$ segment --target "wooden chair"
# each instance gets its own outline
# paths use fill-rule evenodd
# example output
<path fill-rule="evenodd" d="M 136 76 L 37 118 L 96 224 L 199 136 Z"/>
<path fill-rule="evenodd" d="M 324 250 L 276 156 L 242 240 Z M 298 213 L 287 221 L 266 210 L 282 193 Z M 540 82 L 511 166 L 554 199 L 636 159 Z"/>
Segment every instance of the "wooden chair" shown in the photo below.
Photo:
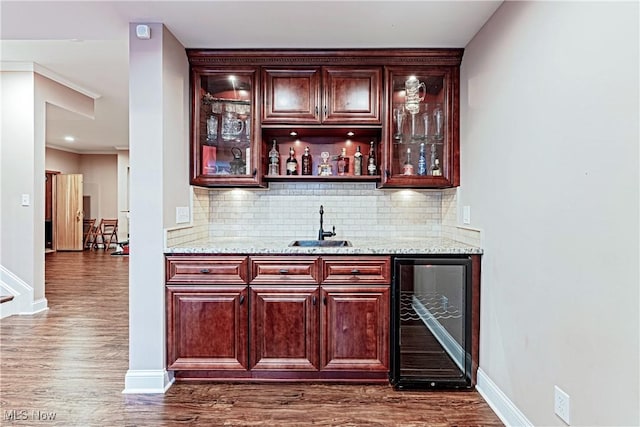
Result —
<path fill-rule="evenodd" d="M 118 219 L 102 219 L 99 226 L 99 233 L 101 237 L 101 240 L 105 250 L 109 248 L 113 242 L 116 246 L 118 243 L 118 238 L 117 234 L 118 228 Z"/>
<path fill-rule="evenodd" d="M 96 225 L 97 220 L 95 218 L 91 219 L 83 219 L 83 249 L 92 249 L 97 242 L 98 232 L 98 228 Z"/>

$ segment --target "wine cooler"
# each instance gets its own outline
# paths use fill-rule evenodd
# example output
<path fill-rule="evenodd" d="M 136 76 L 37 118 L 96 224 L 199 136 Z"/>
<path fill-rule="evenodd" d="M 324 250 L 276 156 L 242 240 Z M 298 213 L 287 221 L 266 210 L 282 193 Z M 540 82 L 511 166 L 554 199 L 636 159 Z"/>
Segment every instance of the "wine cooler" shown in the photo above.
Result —
<path fill-rule="evenodd" d="M 394 262 L 393 279 L 391 333 L 392 347 L 390 380 L 396 389 L 472 388 L 471 331 L 471 260 L 467 258 L 416 258 L 396 258 Z"/>

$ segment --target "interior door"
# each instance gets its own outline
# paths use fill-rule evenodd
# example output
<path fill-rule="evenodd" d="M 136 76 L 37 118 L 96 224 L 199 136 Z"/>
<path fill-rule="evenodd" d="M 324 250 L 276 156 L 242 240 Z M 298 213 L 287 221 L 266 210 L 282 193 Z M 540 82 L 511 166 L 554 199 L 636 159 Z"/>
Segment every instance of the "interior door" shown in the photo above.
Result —
<path fill-rule="evenodd" d="M 56 176 L 55 219 L 55 240 L 56 250 L 79 251 L 83 250 L 83 178 L 82 174 L 60 174 Z"/>

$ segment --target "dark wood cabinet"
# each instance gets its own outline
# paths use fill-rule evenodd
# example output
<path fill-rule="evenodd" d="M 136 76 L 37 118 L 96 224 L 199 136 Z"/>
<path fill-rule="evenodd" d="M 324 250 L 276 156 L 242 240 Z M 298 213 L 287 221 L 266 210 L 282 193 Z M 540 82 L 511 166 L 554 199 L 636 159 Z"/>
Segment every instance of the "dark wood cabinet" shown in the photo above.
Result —
<path fill-rule="evenodd" d="M 247 370 L 248 294 L 248 286 L 182 286 L 172 285 L 167 287 L 166 295 L 167 301 L 167 334 L 168 338 L 167 367 L 172 370 L 238 370 L 243 371 Z"/>
<path fill-rule="evenodd" d="M 299 124 L 318 125 L 322 123 L 351 125 L 366 124 L 380 125 L 381 121 L 381 93 L 382 67 L 367 68 L 363 67 L 331 67 L 285 68 L 265 67 L 263 71 L 263 101 L 262 124 Z"/>
<path fill-rule="evenodd" d="M 271 181 L 372 181 L 385 188 L 443 188 L 459 186 L 459 69 L 464 49 L 360 49 L 338 50 L 217 50 L 186 49 L 192 71 L 191 146 L 191 185 L 212 187 L 264 187 Z M 371 140 L 376 146 L 377 171 L 373 174 L 354 175 L 353 169 L 342 176 L 338 175 L 336 160 L 344 147 L 351 166 L 357 145 L 367 157 Z M 314 161 L 311 175 L 286 175 L 284 164 L 293 145 L 299 165 L 305 147 L 309 145 Z M 280 149 L 278 174 L 268 173 L 269 153 L 274 139 Z M 335 171 L 331 175 L 320 174 L 321 153 L 327 153 Z"/>
<path fill-rule="evenodd" d="M 166 262 L 167 300 L 167 368 L 175 371 L 178 378 L 325 380 L 383 382 L 388 380 L 389 356 L 390 258 L 386 256 L 354 257 L 328 256 L 281 256 L 277 255 L 241 256 L 181 256 L 169 255 Z"/>
<path fill-rule="evenodd" d="M 319 355 L 318 351 L 319 339 L 319 312 L 318 307 L 319 291 L 317 286 L 251 286 L 251 307 L 250 322 L 251 328 L 250 355 L 250 369 L 255 370 L 290 370 L 317 371 L 319 367 Z"/>
<path fill-rule="evenodd" d="M 261 185 L 261 175 L 257 172 L 261 161 L 261 144 L 257 132 L 259 125 L 255 112 L 259 97 L 258 67 L 224 67 L 216 68 L 194 66 L 191 71 L 191 141 L 190 184 L 200 186 L 257 187 Z"/>
<path fill-rule="evenodd" d="M 385 67 L 388 106 L 387 128 L 384 133 L 382 187 L 433 188 L 441 188 L 459 186 L 459 66 L 407 67 Z"/>
<path fill-rule="evenodd" d="M 323 370 L 339 371 L 346 370 L 356 371 L 360 370 L 369 371 L 387 372 L 389 368 L 389 310 L 390 286 L 379 286 L 361 287 L 332 285 L 328 286 L 322 285 L 323 308 L 322 337 L 323 337 L 321 362 Z"/>

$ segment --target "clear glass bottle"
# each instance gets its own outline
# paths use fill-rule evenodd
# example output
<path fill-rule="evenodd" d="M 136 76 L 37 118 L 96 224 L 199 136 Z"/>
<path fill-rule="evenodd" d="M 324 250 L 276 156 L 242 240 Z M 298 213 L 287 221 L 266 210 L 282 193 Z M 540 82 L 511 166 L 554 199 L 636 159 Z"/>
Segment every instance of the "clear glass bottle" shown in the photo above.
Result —
<path fill-rule="evenodd" d="M 406 151 L 406 158 L 403 164 L 403 175 L 414 175 L 414 167 L 411 161 L 411 149 L 409 146 Z"/>
<path fill-rule="evenodd" d="M 439 159 L 436 158 L 434 164 L 434 166 L 431 172 L 432 176 L 440 176 L 442 175 L 442 171 L 440 167 Z"/>
<path fill-rule="evenodd" d="M 341 150 L 341 154 L 338 157 L 338 163 L 337 167 L 338 171 L 338 175 L 339 175 L 343 176 L 348 174 L 349 172 L 349 159 L 347 156 L 346 152 L 346 148 L 343 147 Z"/>
<path fill-rule="evenodd" d="M 280 169 L 279 165 L 280 157 L 277 147 L 275 138 L 274 138 L 272 147 L 269 153 L 269 162 L 268 175 L 280 175 Z"/>
<path fill-rule="evenodd" d="M 376 161 L 374 141 L 370 141 L 370 150 L 367 162 L 367 169 L 368 175 L 376 175 L 377 173 L 377 161 Z"/>
<path fill-rule="evenodd" d="M 302 175 L 312 175 L 312 157 L 310 153 L 309 146 L 305 147 L 304 152 L 302 156 L 302 162 L 301 171 Z"/>
<path fill-rule="evenodd" d="M 289 156 L 286 162 L 286 174 L 289 175 L 298 175 L 298 164 L 297 160 L 295 156 L 295 152 L 293 146 L 291 146 L 289 152 Z"/>
<path fill-rule="evenodd" d="M 417 167 L 417 175 L 421 176 L 425 176 L 427 173 L 427 166 L 425 150 L 425 143 L 421 143 L 420 145 L 418 162 Z"/>
<path fill-rule="evenodd" d="M 356 177 L 362 175 L 362 169 L 363 155 L 361 151 L 359 144 L 356 148 L 356 151 L 354 155 L 354 168 L 353 173 Z"/>

